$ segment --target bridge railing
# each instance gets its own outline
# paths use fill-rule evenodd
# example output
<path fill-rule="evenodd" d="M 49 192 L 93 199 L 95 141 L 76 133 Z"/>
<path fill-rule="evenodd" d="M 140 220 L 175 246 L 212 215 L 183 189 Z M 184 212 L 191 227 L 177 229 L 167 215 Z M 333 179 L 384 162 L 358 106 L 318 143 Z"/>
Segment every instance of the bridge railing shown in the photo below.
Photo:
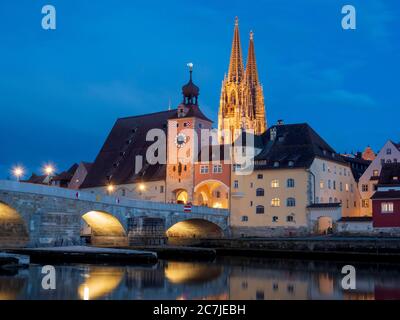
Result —
<path fill-rule="evenodd" d="M 179 204 L 172 204 L 142 200 L 131 199 L 124 197 L 104 195 L 94 194 L 94 193 L 51 186 L 27 183 L 23 183 L 15 181 L 5 180 L 0 180 L 0 191 L 32 194 L 70 199 L 81 201 L 87 201 L 104 204 L 137 208 L 143 208 L 157 210 L 183 212 L 184 210 L 184 206 Z M 218 209 L 206 207 L 192 206 L 192 214 L 204 214 L 229 216 L 229 211 L 225 209 Z"/>

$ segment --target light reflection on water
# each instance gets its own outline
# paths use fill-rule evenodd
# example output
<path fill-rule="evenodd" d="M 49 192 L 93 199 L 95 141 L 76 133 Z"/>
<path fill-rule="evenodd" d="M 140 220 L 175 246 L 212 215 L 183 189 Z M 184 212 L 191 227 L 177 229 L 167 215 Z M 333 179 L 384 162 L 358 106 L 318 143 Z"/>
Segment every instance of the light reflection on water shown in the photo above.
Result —
<path fill-rule="evenodd" d="M 79 299 L 83 300 L 106 299 L 259 299 L 269 300 L 276 299 L 339 299 L 343 300 L 358 299 L 400 299 L 400 265 L 353 263 L 357 271 L 357 290 L 342 290 L 341 285 L 341 269 L 346 263 L 273 259 L 237 258 L 225 258 L 212 262 L 183 262 L 161 261 L 153 266 L 71 265 L 56 266 L 56 290 L 42 290 L 41 285 L 42 277 L 40 265 L 32 265 L 28 268 L 12 272 L 0 272 L 0 300 L 27 299 Z"/>

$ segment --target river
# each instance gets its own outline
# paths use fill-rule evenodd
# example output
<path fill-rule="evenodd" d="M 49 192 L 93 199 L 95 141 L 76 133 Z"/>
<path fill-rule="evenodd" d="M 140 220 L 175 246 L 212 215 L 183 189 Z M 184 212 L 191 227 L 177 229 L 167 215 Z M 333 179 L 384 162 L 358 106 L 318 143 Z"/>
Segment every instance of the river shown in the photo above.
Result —
<path fill-rule="evenodd" d="M 42 289 L 42 266 L 33 264 L 29 268 L 16 270 L 0 271 L 0 300 L 31 299 L 47 300 L 56 299 L 82 299 L 86 300 L 105 299 L 111 300 L 150 299 L 222 299 L 256 299 L 263 300 L 286 299 L 291 300 L 328 299 L 343 300 L 366 299 L 400 299 L 400 265 L 391 264 L 355 263 L 322 261 L 224 257 L 212 262 L 193 262 L 159 261 L 156 265 L 138 266 L 84 265 L 80 264 L 56 265 L 56 290 L 46 290 Z M 345 264 L 352 264 L 356 269 L 356 290 L 343 290 L 341 284 L 343 276 L 340 271 Z"/>

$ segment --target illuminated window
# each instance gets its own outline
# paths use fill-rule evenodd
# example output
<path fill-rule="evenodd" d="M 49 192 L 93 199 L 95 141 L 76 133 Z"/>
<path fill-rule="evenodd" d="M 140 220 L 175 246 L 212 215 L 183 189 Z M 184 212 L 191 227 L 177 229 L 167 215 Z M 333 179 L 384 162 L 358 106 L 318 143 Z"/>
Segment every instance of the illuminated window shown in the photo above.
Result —
<path fill-rule="evenodd" d="M 373 170 L 373 176 L 375 177 L 379 176 L 379 171 L 377 170 Z"/>
<path fill-rule="evenodd" d="M 200 168 L 200 173 L 203 174 L 207 174 L 209 173 L 209 169 L 208 165 L 201 165 Z"/>
<path fill-rule="evenodd" d="M 322 180 L 320 180 L 320 189 L 323 189 L 324 187 L 324 181 Z"/>
<path fill-rule="evenodd" d="M 264 189 L 260 188 L 259 187 L 256 191 L 256 195 L 257 197 L 261 197 L 264 196 Z"/>
<path fill-rule="evenodd" d="M 369 199 L 363 199 L 362 202 L 362 207 L 365 208 L 369 208 Z"/>
<path fill-rule="evenodd" d="M 346 182 L 345 187 L 346 192 L 349 192 L 349 184 L 347 183 Z"/>
<path fill-rule="evenodd" d="M 391 202 L 385 202 L 381 203 L 381 212 L 384 213 L 393 213 L 394 211 L 394 204 Z"/>
<path fill-rule="evenodd" d="M 272 180 L 271 183 L 271 188 L 279 188 L 279 180 L 275 179 L 276 180 Z"/>
<path fill-rule="evenodd" d="M 278 198 L 273 198 L 271 201 L 271 206 L 274 207 L 280 207 L 280 199 Z"/>

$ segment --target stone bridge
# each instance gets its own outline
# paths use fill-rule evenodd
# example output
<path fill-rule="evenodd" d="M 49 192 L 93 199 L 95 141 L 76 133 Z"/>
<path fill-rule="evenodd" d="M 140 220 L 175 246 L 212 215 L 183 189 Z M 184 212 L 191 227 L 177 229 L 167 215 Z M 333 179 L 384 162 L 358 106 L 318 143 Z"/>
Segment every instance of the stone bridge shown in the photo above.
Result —
<path fill-rule="evenodd" d="M 92 193 L 72 190 L 55 187 L 0 180 L 0 247 L 6 247 L 27 246 L 32 247 L 82 244 L 85 239 L 95 245 L 110 246 L 121 246 L 139 244 L 157 244 L 164 243 L 167 239 L 208 238 L 223 237 L 229 233 L 228 221 L 229 211 L 204 207 L 193 207 L 191 213 L 185 213 L 183 205 L 159 203 L 104 195 L 97 195 Z"/>

